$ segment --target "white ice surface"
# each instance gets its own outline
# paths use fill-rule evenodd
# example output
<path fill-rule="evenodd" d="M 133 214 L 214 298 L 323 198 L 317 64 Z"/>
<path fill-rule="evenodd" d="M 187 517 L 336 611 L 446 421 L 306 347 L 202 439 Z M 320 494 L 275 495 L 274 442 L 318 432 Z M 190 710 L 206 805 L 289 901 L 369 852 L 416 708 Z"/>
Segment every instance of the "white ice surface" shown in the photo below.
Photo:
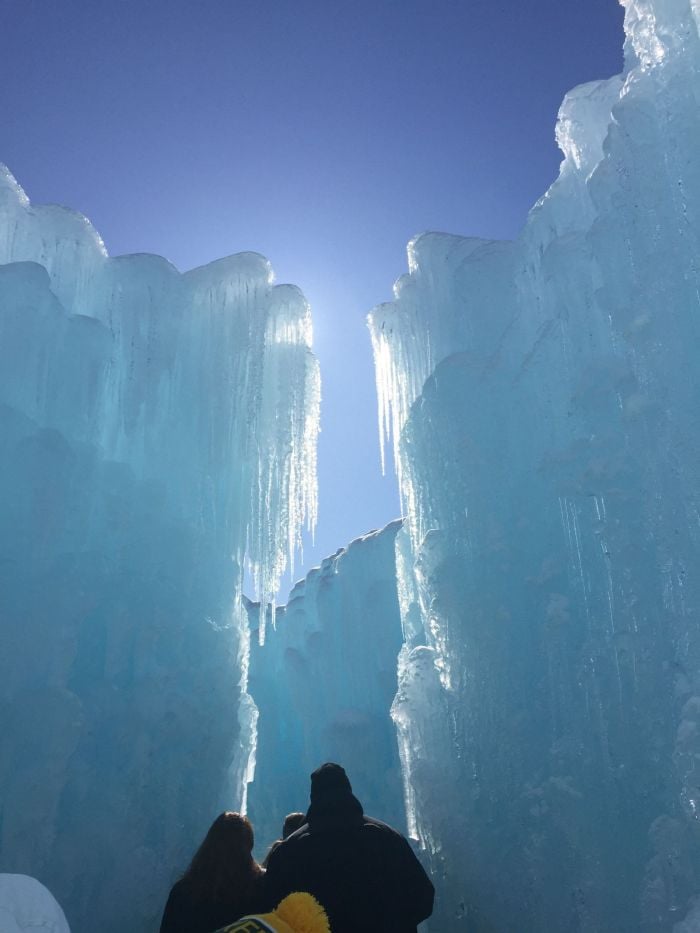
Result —
<path fill-rule="evenodd" d="M 20 874 L 0 874 L 0 933 L 70 933 L 66 918 L 60 906 L 48 889 L 35 879 L 29 876 Z"/>

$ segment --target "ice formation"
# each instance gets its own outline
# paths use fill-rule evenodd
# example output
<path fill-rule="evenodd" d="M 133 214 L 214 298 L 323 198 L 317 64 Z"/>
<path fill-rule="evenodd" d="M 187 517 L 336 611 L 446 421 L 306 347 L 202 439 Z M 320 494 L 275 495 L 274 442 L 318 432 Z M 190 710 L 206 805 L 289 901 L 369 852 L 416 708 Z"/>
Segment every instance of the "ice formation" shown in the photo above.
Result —
<path fill-rule="evenodd" d="M 409 273 L 397 283 L 394 301 L 371 314 L 382 424 L 393 436 L 407 524 L 396 539 L 399 595 L 406 638 L 393 713 L 400 737 L 409 825 L 427 848 L 441 887 L 435 929 L 630 931 L 696 930 L 700 884 L 700 485 L 700 371 L 697 358 L 700 339 L 700 5 L 694 0 L 626 0 L 625 74 L 576 88 L 562 104 L 556 136 L 564 154 L 559 178 L 534 209 L 516 242 L 493 242 L 428 233 L 409 245 Z"/>
<path fill-rule="evenodd" d="M 263 648 L 266 612 L 240 596 L 246 554 L 265 606 L 306 521 L 314 523 L 319 390 L 308 306 L 296 288 L 274 285 L 265 259 L 246 253 L 182 275 L 157 256 L 110 257 L 86 219 L 58 207 L 32 207 L 8 172 L 0 173 L 0 833 L 1 869 L 38 875 L 59 896 L 74 930 L 143 931 L 153 926 L 169 883 L 220 806 L 242 806 L 256 764 L 249 805 L 263 846 L 276 836 L 285 811 L 306 808 L 309 770 L 328 757 L 345 764 L 369 812 L 408 829 L 426 850 L 439 890 L 433 930 L 575 930 L 584 933 L 688 933 L 700 924 L 700 381 L 696 355 L 700 336 L 700 6 L 696 0 L 626 0 L 625 74 L 572 90 L 561 107 L 556 135 L 564 155 L 559 178 L 534 209 L 516 242 L 497 242 L 426 233 L 409 245 L 409 272 L 396 285 L 395 300 L 371 314 L 382 436 L 392 437 L 405 518 L 335 554 L 295 589 Z"/>
<path fill-rule="evenodd" d="M 285 813 L 306 810 L 309 800 L 309 775 L 322 761 L 342 761 L 367 812 L 398 827 L 404 826 L 400 767 L 396 735 L 389 712 L 397 687 L 396 662 L 402 640 L 393 547 L 401 522 L 394 522 L 382 531 L 368 534 L 324 561 L 293 589 L 286 606 L 278 610 L 278 623 L 263 647 L 252 646 L 249 689 L 260 714 L 256 758 L 255 780 L 250 789 L 250 814 L 263 847 L 279 836 Z M 257 624 L 258 606 L 249 606 L 252 628 Z"/>
<path fill-rule="evenodd" d="M 0 930 L 4 933 L 29 933 L 38 929 L 46 933 L 70 933 L 65 916 L 60 906 L 48 890 L 34 878 L 25 875 L 11 874 L 0 874 Z"/>
<path fill-rule="evenodd" d="M 0 868 L 41 877 L 59 898 L 76 933 L 98 926 L 109 932 L 153 929 L 169 885 L 220 808 L 243 805 L 254 742 L 255 711 L 246 692 L 248 637 L 241 599 L 244 560 L 249 558 L 264 601 L 271 598 L 305 520 L 314 524 L 316 503 L 315 450 L 319 403 L 319 371 L 311 350 L 310 309 L 295 286 L 274 286 L 270 263 L 255 253 L 233 256 L 181 275 L 166 260 L 149 254 L 109 258 L 99 237 L 85 218 L 59 207 L 33 207 L 8 171 L 0 171 L 0 647 Z"/>

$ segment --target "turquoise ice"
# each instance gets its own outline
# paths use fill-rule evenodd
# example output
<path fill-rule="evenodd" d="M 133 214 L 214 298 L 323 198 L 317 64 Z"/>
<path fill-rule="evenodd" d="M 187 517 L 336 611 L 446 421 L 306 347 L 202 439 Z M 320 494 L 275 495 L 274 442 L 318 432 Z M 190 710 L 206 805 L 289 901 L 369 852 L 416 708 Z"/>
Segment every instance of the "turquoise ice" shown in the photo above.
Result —
<path fill-rule="evenodd" d="M 291 811 L 305 811 L 309 800 L 309 774 L 324 760 L 342 761 L 352 779 L 353 788 L 370 814 L 405 830 L 399 750 L 390 712 L 397 686 L 396 663 L 402 639 L 393 548 L 401 522 L 394 522 L 382 531 L 371 533 L 339 550 L 294 587 L 285 606 L 277 610 L 277 626 L 261 648 L 253 637 L 249 689 L 259 712 L 257 735 L 255 780 L 250 787 L 249 806 L 259 842 L 268 844 L 280 834 L 282 816 Z M 259 607 L 249 606 L 253 631 L 257 627 Z"/>
<path fill-rule="evenodd" d="M 270 265 L 258 254 L 241 254 L 183 274 L 155 256 L 111 257 L 85 218 L 61 208 L 32 206 L 8 171 L 0 173 L 0 846 L 3 870 L 39 877 L 58 898 L 75 933 L 87 933 L 96 916 L 106 933 L 152 930 L 165 893 L 218 809 L 250 807 L 262 849 L 277 834 L 285 811 L 305 808 L 308 772 L 325 757 L 342 760 L 369 812 L 406 828 L 432 869 L 438 891 L 434 933 L 480 930 L 689 933 L 700 924 L 700 206 L 700 6 L 696 0 L 626 0 L 625 72 L 572 90 L 562 104 L 556 134 L 564 157 L 559 178 L 531 211 L 520 237 L 507 243 L 428 232 L 409 244 L 409 272 L 396 283 L 394 300 L 371 312 L 382 441 L 393 443 L 404 518 L 332 555 L 295 587 L 276 617 L 271 605 L 305 526 L 315 523 L 319 374 L 311 349 L 311 312 L 298 288 L 274 285 Z M 257 592 L 242 596 L 246 561 Z"/>
<path fill-rule="evenodd" d="M 93 929 L 143 931 L 155 928 L 168 889 L 220 807 L 244 808 L 254 746 L 255 711 L 247 691 L 249 637 L 241 602 L 246 560 L 265 603 L 273 596 L 305 523 L 315 523 L 319 374 L 311 349 L 310 309 L 297 287 L 274 284 L 270 263 L 255 253 L 236 255 L 182 275 L 162 257 L 144 255 L 109 258 L 99 237 L 85 218 L 62 208 L 32 206 L 7 170 L 0 171 L 0 715 L 0 847 L 3 869 L 39 877 L 56 894 L 74 931 Z"/>
<path fill-rule="evenodd" d="M 376 361 L 381 426 L 393 439 L 406 521 L 398 540 L 398 586 L 407 636 L 399 664 L 400 686 L 393 709 L 401 746 L 409 826 L 426 848 L 443 886 L 436 929 L 556 930 L 621 931 L 694 929 L 700 883 L 700 602 L 699 554 L 700 340 L 700 81 L 699 6 L 686 0 L 626 0 L 625 74 L 572 90 L 561 106 L 556 136 L 564 155 L 559 178 L 532 210 L 520 238 L 508 243 L 426 234 L 409 244 L 409 273 L 397 282 L 394 301 L 369 316 Z"/>

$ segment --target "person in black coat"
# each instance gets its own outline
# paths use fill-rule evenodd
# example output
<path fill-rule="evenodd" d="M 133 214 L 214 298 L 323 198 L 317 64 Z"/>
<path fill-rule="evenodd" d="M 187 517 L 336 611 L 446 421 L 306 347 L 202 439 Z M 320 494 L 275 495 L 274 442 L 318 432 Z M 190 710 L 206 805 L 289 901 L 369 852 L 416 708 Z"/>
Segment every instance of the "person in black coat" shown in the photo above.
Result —
<path fill-rule="evenodd" d="M 263 891 L 262 884 L 264 873 L 253 857 L 254 836 L 252 826 L 247 818 L 237 813 L 224 812 L 214 821 L 185 874 L 172 888 L 161 920 L 160 933 L 210 933 L 262 908 L 263 904 Z"/>
<path fill-rule="evenodd" d="M 270 855 L 264 884 L 266 901 L 271 907 L 292 891 L 311 892 L 327 911 L 332 933 L 356 933 L 360 930 L 400 933 L 415 933 L 417 924 L 431 916 L 435 889 L 406 839 L 399 833 L 380 821 L 364 816 L 362 805 L 352 793 L 351 785 L 343 768 L 336 764 L 325 763 L 311 775 L 311 803 L 303 826 L 280 844 Z"/>
<path fill-rule="evenodd" d="M 295 811 L 288 814 L 285 818 L 283 824 L 282 836 L 272 843 L 268 852 L 261 863 L 261 866 L 266 869 L 272 852 L 287 838 L 294 832 L 307 822 L 305 813 Z"/>

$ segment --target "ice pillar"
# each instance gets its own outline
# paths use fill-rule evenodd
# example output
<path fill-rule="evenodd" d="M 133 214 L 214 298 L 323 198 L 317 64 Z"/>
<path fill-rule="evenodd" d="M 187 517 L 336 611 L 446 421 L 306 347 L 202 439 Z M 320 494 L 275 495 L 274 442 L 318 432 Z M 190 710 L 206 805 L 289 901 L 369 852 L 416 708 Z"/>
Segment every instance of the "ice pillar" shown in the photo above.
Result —
<path fill-rule="evenodd" d="M 371 314 L 382 421 L 392 426 L 407 521 L 398 564 L 406 641 L 394 714 L 400 734 L 410 822 L 429 850 L 443 889 L 437 929 L 668 931 L 691 924 L 700 885 L 697 760 L 700 698 L 699 458 L 700 448 L 700 281 L 700 143 L 698 7 L 686 0 L 626 2 L 626 74 L 575 89 L 562 104 L 556 136 L 565 155 L 559 178 L 531 212 L 521 237 L 509 244 L 434 235 L 418 238 L 409 248 L 410 273 L 397 283 L 395 301 Z"/>
<path fill-rule="evenodd" d="M 0 171 L 0 723 L 0 847 L 3 870 L 36 875 L 56 893 L 75 933 L 92 929 L 144 931 L 154 928 L 168 888 L 219 809 L 242 806 L 254 739 L 255 711 L 246 693 L 249 638 L 241 601 L 243 562 L 250 560 L 264 600 L 271 600 L 303 523 L 315 521 L 319 375 L 311 344 L 310 310 L 298 288 L 274 285 L 270 264 L 258 254 L 239 254 L 182 275 L 162 258 L 144 255 L 111 258 L 86 218 L 61 208 L 32 206 L 8 171 Z"/>

